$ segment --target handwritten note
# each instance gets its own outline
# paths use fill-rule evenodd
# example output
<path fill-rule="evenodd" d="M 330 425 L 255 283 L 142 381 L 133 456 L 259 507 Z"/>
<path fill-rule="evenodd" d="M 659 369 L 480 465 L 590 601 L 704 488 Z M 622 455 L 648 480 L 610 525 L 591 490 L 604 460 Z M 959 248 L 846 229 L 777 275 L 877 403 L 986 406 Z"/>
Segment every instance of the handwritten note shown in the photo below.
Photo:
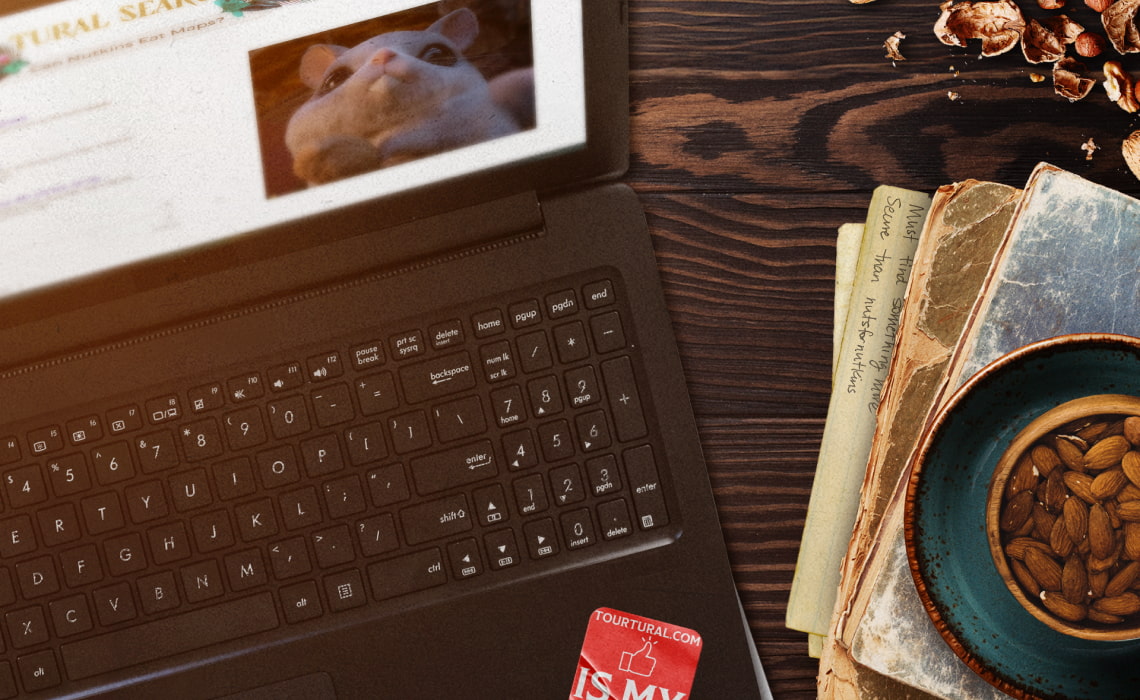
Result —
<path fill-rule="evenodd" d="M 885 186 L 877 188 L 868 211 L 839 358 L 839 368 L 833 388 L 786 618 L 787 627 L 826 636 L 839 583 L 840 565 L 852 532 L 862 483 L 876 425 L 876 416 L 896 337 L 915 251 L 932 199 L 926 194 Z"/>

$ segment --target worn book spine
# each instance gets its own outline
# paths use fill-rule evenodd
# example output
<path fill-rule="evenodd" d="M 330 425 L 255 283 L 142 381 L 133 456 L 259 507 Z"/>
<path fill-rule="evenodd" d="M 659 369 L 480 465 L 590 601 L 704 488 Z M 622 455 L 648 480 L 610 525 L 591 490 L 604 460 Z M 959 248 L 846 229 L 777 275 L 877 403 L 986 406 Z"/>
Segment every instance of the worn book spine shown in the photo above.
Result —
<path fill-rule="evenodd" d="M 930 195 L 882 185 L 875 190 L 867 216 L 836 373 L 787 612 L 787 627 L 826 637 L 835 600 L 841 564 L 852 530 L 882 389 L 885 381 L 916 247 L 930 204 Z"/>

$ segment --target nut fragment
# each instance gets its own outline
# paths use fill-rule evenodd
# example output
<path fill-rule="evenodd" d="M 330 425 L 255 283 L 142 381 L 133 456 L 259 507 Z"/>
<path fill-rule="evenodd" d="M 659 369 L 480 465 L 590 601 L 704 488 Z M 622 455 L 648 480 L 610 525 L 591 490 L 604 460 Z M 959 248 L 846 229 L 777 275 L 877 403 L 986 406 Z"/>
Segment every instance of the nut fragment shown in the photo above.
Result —
<path fill-rule="evenodd" d="M 1082 99 L 1088 95 L 1095 85 L 1096 81 L 1081 74 L 1086 68 L 1083 64 L 1070 57 L 1066 57 L 1054 64 L 1052 73 L 1055 93 L 1072 101 L 1076 101 Z"/>
<path fill-rule="evenodd" d="M 1065 0 L 1038 0 L 1038 4 L 1042 9 L 1051 10 L 1064 8 Z"/>
<path fill-rule="evenodd" d="M 1140 32 L 1134 23 L 1137 13 L 1140 9 L 1140 0 L 1120 0 L 1106 5 L 1102 11 L 1102 23 L 1109 40 L 1120 54 L 1124 54 L 1140 51 Z"/>
<path fill-rule="evenodd" d="M 1096 12 L 1103 13 L 1109 6 L 1113 4 L 1114 0 L 1085 0 L 1085 4 Z"/>
<path fill-rule="evenodd" d="M 905 61 L 906 59 L 901 52 L 900 48 L 901 40 L 907 38 L 901 31 L 897 31 L 883 42 L 886 50 L 886 57 L 894 61 Z"/>
<path fill-rule="evenodd" d="M 972 39 L 982 39 L 981 56 L 988 57 L 999 55 L 1008 51 L 1018 44 L 1027 24 L 1015 0 L 997 0 L 992 2 L 970 1 L 955 3 L 949 0 L 940 5 L 942 12 L 934 27 L 934 32 L 941 42 L 948 45 L 963 47 Z"/>
<path fill-rule="evenodd" d="M 1080 56 L 1088 58 L 1096 57 L 1102 53 L 1107 46 L 1107 42 L 1104 36 L 1093 32 L 1085 31 L 1078 35 L 1074 42 L 1074 49 Z"/>
<path fill-rule="evenodd" d="M 1122 143 L 1122 152 L 1125 162 L 1133 174 L 1140 179 L 1140 130 L 1131 133 Z"/>

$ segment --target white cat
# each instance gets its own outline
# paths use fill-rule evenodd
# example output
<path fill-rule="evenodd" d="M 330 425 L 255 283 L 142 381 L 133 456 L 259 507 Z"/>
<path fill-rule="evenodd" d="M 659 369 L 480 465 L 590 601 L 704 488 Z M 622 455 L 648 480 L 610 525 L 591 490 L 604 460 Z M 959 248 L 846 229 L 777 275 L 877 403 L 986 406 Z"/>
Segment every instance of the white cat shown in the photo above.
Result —
<path fill-rule="evenodd" d="M 285 142 L 294 159 L 294 172 L 310 184 L 319 184 L 517 132 L 533 124 L 534 89 L 532 68 L 516 69 L 487 82 L 476 67 L 462 56 L 479 33 L 478 18 L 466 8 L 453 11 L 421 31 L 400 31 L 381 34 L 351 48 L 323 44 L 310 47 L 301 60 L 300 77 L 315 93 L 291 118 L 286 131 Z"/>

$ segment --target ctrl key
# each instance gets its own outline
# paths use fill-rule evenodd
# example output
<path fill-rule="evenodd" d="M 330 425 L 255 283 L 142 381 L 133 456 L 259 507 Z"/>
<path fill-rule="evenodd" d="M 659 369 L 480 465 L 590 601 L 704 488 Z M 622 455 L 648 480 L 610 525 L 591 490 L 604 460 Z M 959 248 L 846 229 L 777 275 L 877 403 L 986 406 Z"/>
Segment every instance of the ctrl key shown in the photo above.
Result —
<path fill-rule="evenodd" d="M 49 649 L 18 657 L 17 662 L 22 684 L 27 692 L 33 692 L 57 686 L 61 681 L 58 666 L 53 652 Z M 15 692 L 9 695 L 1 694 L 7 690 L 15 691 L 14 687 L 9 687 L 5 685 L 3 676 L 0 672 L 0 697 L 15 697 Z"/>
<path fill-rule="evenodd" d="M 446 583 L 447 579 L 440 548 L 431 549 L 374 563 L 368 567 L 368 575 L 375 598 L 381 600 L 407 594 Z"/>

